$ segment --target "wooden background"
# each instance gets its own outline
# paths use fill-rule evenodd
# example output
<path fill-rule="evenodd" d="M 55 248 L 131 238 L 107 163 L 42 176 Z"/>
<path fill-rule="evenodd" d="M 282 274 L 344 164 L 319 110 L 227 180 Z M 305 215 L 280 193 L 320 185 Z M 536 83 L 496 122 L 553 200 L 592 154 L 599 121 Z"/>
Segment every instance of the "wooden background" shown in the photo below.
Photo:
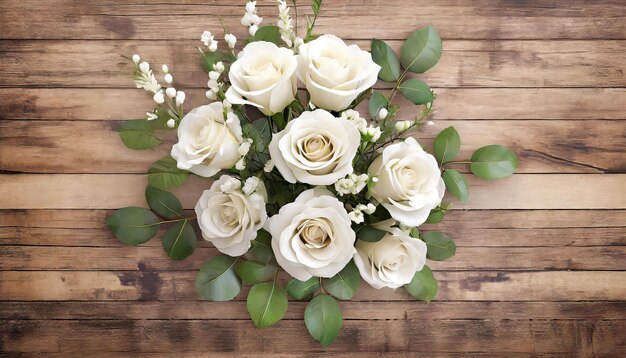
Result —
<path fill-rule="evenodd" d="M 202 30 L 208 29 L 221 34 L 219 18 L 241 38 L 245 31 L 238 23 L 244 1 L 192 0 L 1 0 L 0 9 L 0 329 L 0 355 L 63 357 L 161 356 L 246 355 L 253 357 L 278 353 L 288 356 L 333 352 L 356 358 L 391 351 L 409 356 L 552 357 L 626 357 L 626 1 L 490 0 L 486 1 L 326 0 L 317 31 L 335 34 L 367 48 L 371 37 L 386 39 L 396 48 L 413 29 L 434 23 L 444 40 L 444 54 L 438 66 L 423 77 L 437 90 L 435 125 L 418 135 L 427 146 L 441 128 L 454 124 L 462 136 L 465 157 L 482 144 L 498 143 L 512 147 L 520 157 L 519 174 L 493 184 L 472 179 L 470 202 L 456 206 L 439 228 L 456 238 L 458 249 L 454 259 L 432 265 L 440 282 L 439 300 L 428 305 L 414 301 L 402 292 L 371 289 L 363 283 L 354 301 L 342 303 L 344 327 L 339 339 L 326 352 L 308 336 L 302 320 L 305 303 L 291 302 L 286 319 L 268 330 L 254 330 L 245 307 L 245 293 L 231 303 L 199 302 L 193 290 L 196 269 L 216 251 L 203 241 L 192 257 L 180 263 L 167 260 L 158 239 L 140 247 L 121 246 L 102 225 L 113 208 L 142 204 L 148 164 L 166 153 L 171 142 L 154 151 L 131 151 L 124 147 L 115 131 L 121 120 L 143 117 L 151 107 L 150 97 L 133 87 L 130 62 L 120 57 L 138 52 L 157 67 L 166 62 L 173 71 L 176 87 L 187 91 L 188 109 L 204 102 L 206 76 L 198 65 L 197 47 Z M 189 209 L 207 182 L 192 179 L 179 194 Z M 272 1 L 259 0 L 259 14 L 274 23 L 276 8 Z M 408 117 L 412 110 L 405 107 L 401 115 Z M 299 13 L 311 13 L 303 3 Z"/>

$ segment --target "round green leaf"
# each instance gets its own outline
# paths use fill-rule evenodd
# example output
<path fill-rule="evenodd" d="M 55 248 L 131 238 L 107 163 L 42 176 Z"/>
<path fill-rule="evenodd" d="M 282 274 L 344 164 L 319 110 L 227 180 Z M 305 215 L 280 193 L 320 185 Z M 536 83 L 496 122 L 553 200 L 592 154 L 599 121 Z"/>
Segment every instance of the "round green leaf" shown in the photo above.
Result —
<path fill-rule="evenodd" d="M 122 140 L 127 147 L 131 149 L 140 150 L 153 148 L 157 146 L 161 143 L 161 140 L 155 136 L 152 128 L 147 120 L 133 120 L 124 122 L 117 130 Z"/>
<path fill-rule="evenodd" d="M 182 217 L 183 210 L 180 202 L 175 195 L 167 191 L 165 191 L 151 185 L 146 186 L 145 194 L 146 200 L 151 209 L 157 214 L 165 218 L 172 219 Z"/>
<path fill-rule="evenodd" d="M 328 347 L 339 335 L 342 325 L 342 315 L 339 305 L 335 299 L 325 294 L 320 294 L 312 299 L 306 307 L 304 316 L 305 324 L 311 336 L 324 347 Z"/>
<path fill-rule="evenodd" d="M 164 249 L 170 258 L 174 260 L 182 260 L 192 254 L 195 249 L 197 241 L 196 234 L 193 228 L 186 219 L 182 221 L 178 222 L 169 229 L 164 235 L 162 243 Z"/>
<path fill-rule="evenodd" d="M 442 45 L 440 37 L 434 27 L 428 26 L 412 33 L 403 44 L 400 54 L 400 59 L 403 67 L 415 73 L 423 73 L 434 66 L 440 59 L 442 51 Z"/>
<path fill-rule="evenodd" d="M 256 41 L 262 41 L 271 42 L 277 45 L 282 45 L 282 41 L 280 31 L 278 27 L 273 25 L 266 25 L 268 26 L 263 26 L 258 29 L 254 36 L 253 36 L 248 39 L 248 43 Z"/>
<path fill-rule="evenodd" d="M 445 216 L 445 212 L 444 211 L 439 209 L 440 208 L 436 208 L 432 210 L 431 211 L 426 221 L 426 223 L 432 224 L 436 224 L 441 222 Z"/>
<path fill-rule="evenodd" d="M 320 281 L 318 277 L 313 277 L 308 280 L 303 282 L 296 279 L 290 280 L 286 287 L 286 289 L 289 295 L 294 298 L 300 300 L 305 298 L 312 297 L 315 292 L 320 288 Z"/>
<path fill-rule="evenodd" d="M 464 177 L 458 170 L 447 169 L 443 172 L 442 177 L 444 181 L 446 189 L 462 202 L 466 202 L 468 198 L 469 194 L 469 188 L 467 183 Z"/>
<path fill-rule="evenodd" d="M 433 93 L 429 86 L 424 82 L 420 80 L 410 79 L 405 81 L 398 87 L 404 96 L 413 103 L 417 105 L 420 105 L 432 102 L 435 98 Z"/>
<path fill-rule="evenodd" d="M 127 245 L 138 245 L 146 242 L 155 236 L 159 228 L 159 218 L 149 210 L 138 207 L 125 207 L 117 210 L 110 216 L 106 219 L 106 224 L 118 240 Z"/>
<path fill-rule="evenodd" d="M 152 164 L 148 172 L 148 180 L 149 184 L 161 189 L 166 189 L 179 186 L 185 181 L 188 175 L 188 172 L 177 168 L 176 162 L 177 161 L 170 156 L 166 156 Z"/>
<path fill-rule="evenodd" d="M 356 230 L 356 234 L 359 240 L 362 240 L 368 242 L 377 242 L 381 240 L 387 233 L 386 231 L 369 226 L 362 226 L 361 228 Z"/>
<path fill-rule="evenodd" d="M 227 256 L 216 256 L 204 263 L 197 275 L 195 284 L 197 292 L 201 298 L 213 301 L 227 301 L 232 299 L 239 294 L 241 288 L 241 284 L 234 270 L 234 265 L 238 259 Z"/>
<path fill-rule="evenodd" d="M 433 148 L 433 153 L 438 162 L 438 163 L 442 164 L 450 161 L 454 159 L 457 155 L 460 150 L 460 146 L 461 144 L 459 134 L 453 126 L 450 126 L 441 131 L 437 136 L 434 141 Z"/>
<path fill-rule="evenodd" d="M 262 230 L 257 231 L 257 236 L 255 240 L 251 241 L 251 247 L 249 251 L 255 258 L 263 263 L 269 263 L 274 257 L 273 251 L 271 245 L 271 236 L 266 230 L 260 229 Z"/>
<path fill-rule="evenodd" d="M 426 243 L 427 247 L 427 258 L 433 260 L 439 261 L 444 260 L 454 255 L 456 251 L 456 246 L 454 242 L 444 234 L 440 232 L 432 231 L 421 234 L 421 239 Z"/>
<path fill-rule="evenodd" d="M 483 179 L 491 180 L 504 178 L 513 174 L 517 168 L 518 163 L 517 156 L 510 149 L 500 145 L 490 145 L 477 149 L 471 157 L 470 171 L 474 174 Z"/>
<path fill-rule="evenodd" d="M 287 309 L 288 303 L 287 297 L 285 291 L 276 281 L 269 282 L 257 283 L 250 289 L 247 300 L 247 308 L 252 320 L 257 328 L 265 328 L 273 325 L 282 319 Z"/>
<path fill-rule="evenodd" d="M 388 108 L 388 102 L 384 95 L 381 92 L 375 91 L 371 94 L 368 105 L 368 113 L 372 119 L 376 119 L 381 108 Z"/>
<path fill-rule="evenodd" d="M 404 286 L 405 290 L 415 298 L 424 301 L 429 302 L 436 298 L 438 291 L 438 283 L 436 279 L 435 279 L 431 270 L 428 266 L 424 266 L 422 270 L 416 273 L 410 283 Z"/>
<path fill-rule="evenodd" d="M 389 82 L 396 82 L 400 76 L 400 63 L 393 50 L 382 40 L 373 39 L 371 45 L 371 52 L 373 61 L 381 67 L 378 77 L 384 81 Z"/>
<path fill-rule="evenodd" d="M 266 281 L 272 280 L 278 270 L 275 266 L 267 264 L 260 263 L 252 261 L 239 261 L 235 267 L 235 271 L 241 279 L 243 283 L 248 284 L 253 284 Z"/>
<path fill-rule="evenodd" d="M 323 287 L 328 293 L 337 298 L 343 300 L 348 300 L 352 298 L 358 289 L 360 282 L 360 274 L 358 269 L 352 260 L 341 270 L 341 271 L 331 278 L 327 279 L 323 279 Z"/>

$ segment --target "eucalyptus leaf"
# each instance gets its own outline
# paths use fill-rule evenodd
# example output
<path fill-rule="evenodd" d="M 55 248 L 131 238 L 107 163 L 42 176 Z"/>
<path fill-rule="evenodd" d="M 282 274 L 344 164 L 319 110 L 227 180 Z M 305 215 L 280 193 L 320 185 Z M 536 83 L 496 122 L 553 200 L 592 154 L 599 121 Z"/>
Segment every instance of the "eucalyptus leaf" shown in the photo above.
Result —
<path fill-rule="evenodd" d="M 323 279 L 322 284 L 323 288 L 330 294 L 335 297 L 342 300 L 348 300 L 352 298 L 358 289 L 360 282 L 360 273 L 354 262 L 351 260 L 341 271 L 334 276 L 328 279 Z"/>
<path fill-rule="evenodd" d="M 382 93 L 377 91 L 373 91 L 370 97 L 368 105 L 368 113 L 372 119 L 376 119 L 381 108 L 388 108 L 388 101 Z"/>
<path fill-rule="evenodd" d="M 235 267 L 235 271 L 240 278 L 244 284 L 255 284 L 261 282 L 272 280 L 278 270 L 275 266 L 267 264 L 250 261 L 239 261 Z"/>
<path fill-rule="evenodd" d="M 166 189 L 179 186 L 187 179 L 188 172 L 177 168 L 176 161 L 169 155 L 153 163 L 148 172 L 148 180 L 149 184 L 161 189 Z"/>
<path fill-rule="evenodd" d="M 308 281 L 300 281 L 296 279 L 290 280 L 286 287 L 287 293 L 295 299 L 299 300 L 307 298 L 312 297 L 315 292 L 320 288 L 320 279 L 317 277 L 311 277 Z"/>
<path fill-rule="evenodd" d="M 169 192 L 150 185 L 146 186 L 145 194 L 146 200 L 151 209 L 157 214 L 165 218 L 172 219 L 182 217 L 183 212 L 182 205 L 176 196 Z"/>
<path fill-rule="evenodd" d="M 444 181 L 446 189 L 462 202 L 466 202 L 468 198 L 469 194 L 469 187 L 463 175 L 459 171 L 451 169 L 446 169 L 442 174 L 442 178 Z"/>
<path fill-rule="evenodd" d="M 356 230 L 356 234 L 358 239 L 368 242 L 377 242 L 381 240 L 387 233 L 386 231 L 369 226 L 362 226 L 361 228 Z"/>
<path fill-rule="evenodd" d="M 500 145 L 490 145 L 478 149 L 474 153 L 471 158 L 470 170 L 480 178 L 489 180 L 505 178 L 511 175 L 516 171 L 518 163 L 517 156 L 510 149 Z"/>
<path fill-rule="evenodd" d="M 163 247 L 169 257 L 174 260 L 180 260 L 184 259 L 193 253 L 195 249 L 197 241 L 196 233 L 188 220 L 182 220 L 173 225 L 165 234 L 162 241 Z"/>
<path fill-rule="evenodd" d="M 157 216 L 149 210 L 138 207 L 125 207 L 117 210 L 110 216 L 106 219 L 106 224 L 118 240 L 127 245 L 136 245 L 144 243 L 148 241 L 155 236 L 159 228 L 159 220 Z"/>
<path fill-rule="evenodd" d="M 271 262 L 274 257 L 273 251 L 271 245 L 271 236 L 266 230 L 260 229 L 262 230 L 257 231 L 257 236 L 255 240 L 251 241 L 251 247 L 249 251 L 255 258 L 263 263 L 267 263 Z"/>
<path fill-rule="evenodd" d="M 268 26 L 263 26 L 258 29 L 254 36 L 252 36 L 248 39 L 248 43 L 258 41 L 262 41 L 271 42 L 279 46 L 282 45 L 282 41 L 280 31 L 278 27 L 274 25 L 266 25 Z"/>
<path fill-rule="evenodd" d="M 442 45 L 440 37 L 434 27 L 428 26 L 412 33 L 403 44 L 400 53 L 400 59 L 403 67 L 408 70 L 417 73 L 423 73 L 437 64 L 441 56 L 442 50 Z"/>
<path fill-rule="evenodd" d="M 325 294 L 320 294 L 312 299 L 306 307 L 304 318 L 305 324 L 311 336 L 324 347 L 328 347 L 339 335 L 342 325 L 342 314 L 339 305 L 335 299 Z"/>
<path fill-rule="evenodd" d="M 400 64 L 396 55 L 391 47 L 381 40 L 373 39 L 371 43 L 371 52 L 373 61 L 381 67 L 378 77 L 384 81 L 389 82 L 396 82 L 400 76 Z"/>
<path fill-rule="evenodd" d="M 117 130 L 123 142 L 128 148 L 137 150 L 150 149 L 158 146 L 162 141 L 154 135 L 154 131 L 150 124 L 150 122 L 146 120 L 131 120 L 123 123 Z"/>
<path fill-rule="evenodd" d="M 197 292 L 201 298 L 213 301 L 227 301 L 232 299 L 239 294 L 241 288 L 241 284 L 234 270 L 237 259 L 232 257 L 222 255 L 214 257 L 205 262 L 200 269 L 197 275 L 195 285 Z"/>
<path fill-rule="evenodd" d="M 428 85 L 423 81 L 415 79 L 410 79 L 405 81 L 398 87 L 402 93 L 408 100 L 417 105 L 421 105 L 429 103 L 434 101 L 435 97 L 432 91 Z"/>
<path fill-rule="evenodd" d="M 417 271 L 413 278 L 409 284 L 404 285 L 405 290 L 415 298 L 424 301 L 429 302 L 435 299 L 437 295 L 438 291 L 438 283 L 429 267 L 425 265 L 421 271 Z"/>
<path fill-rule="evenodd" d="M 432 260 L 439 261 L 444 260 L 454 255 L 456 251 L 456 246 L 453 240 L 452 240 L 442 233 L 440 232 L 432 231 L 430 232 L 426 232 L 421 235 L 421 239 L 426 243 L 427 247 L 427 258 Z"/>
<path fill-rule="evenodd" d="M 287 309 L 288 301 L 286 294 L 283 288 L 275 281 L 269 282 L 257 283 L 250 289 L 247 300 L 247 308 L 252 320 L 257 328 L 265 328 L 273 325 L 282 319 Z"/>
<path fill-rule="evenodd" d="M 434 141 L 433 148 L 433 153 L 435 157 L 440 165 L 444 163 L 448 162 L 452 160 L 459 154 L 460 148 L 461 143 L 459 134 L 453 126 L 450 126 L 441 131 L 437 136 Z"/>

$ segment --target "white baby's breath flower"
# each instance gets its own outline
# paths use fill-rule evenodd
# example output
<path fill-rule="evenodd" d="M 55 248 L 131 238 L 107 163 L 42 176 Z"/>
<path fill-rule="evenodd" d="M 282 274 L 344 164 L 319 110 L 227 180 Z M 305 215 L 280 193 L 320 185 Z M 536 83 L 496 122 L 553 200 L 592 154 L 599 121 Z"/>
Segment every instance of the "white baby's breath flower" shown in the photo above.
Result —
<path fill-rule="evenodd" d="M 388 110 L 385 108 L 381 108 L 378 113 L 378 118 L 382 120 L 386 118 L 388 114 Z"/>
<path fill-rule="evenodd" d="M 150 71 L 150 67 L 149 63 L 145 62 L 143 62 L 139 64 L 139 68 L 141 72 L 146 73 L 148 73 Z"/>
<path fill-rule="evenodd" d="M 246 156 L 249 151 L 251 147 L 251 143 L 246 141 L 242 143 L 241 143 L 238 149 L 238 152 L 240 156 Z"/>
<path fill-rule="evenodd" d="M 209 75 L 209 78 L 213 80 L 217 80 L 220 76 L 220 73 L 216 71 L 210 71 L 208 75 Z"/>
<path fill-rule="evenodd" d="M 364 216 L 362 212 L 358 210 L 355 210 L 348 213 L 348 215 L 351 221 L 358 224 L 364 222 Z"/>
<path fill-rule="evenodd" d="M 135 71 L 133 78 L 137 88 L 142 88 L 147 91 L 154 93 L 156 93 L 161 90 L 161 87 L 153 73 L 150 66 L 147 62 L 143 62 L 138 65 L 139 71 Z"/>
<path fill-rule="evenodd" d="M 343 178 L 338 180 L 335 184 L 335 189 L 340 196 L 352 194 L 354 190 L 355 184 L 356 183 L 349 178 Z"/>
<path fill-rule="evenodd" d="M 173 87 L 171 87 L 166 89 L 166 93 L 167 97 L 172 98 L 174 98 L 175 97 L 177 92 L 175 88 Z"/>
<path fill-rule="evenodd" d="M 214 38 L 214 37 L 210 31 L 204 31 L 201 36 L 201 40 L 204 44 L 204 45 L 208 47 L 213 42 Z"/>
<path fill-rule="evenodd" d="M 238 160 L 235 165 L 235 169 L 241 171 L 241 170 L 245 170 L 246 167 L 244 158 L 242 158 Z"/>
<path fill-rule="evenodd" d="M 253 25 L 249 27 L 249 34 L 252 36 L 254 36 L 258 30 L 258 26 L 257 25 Z"/>
<path fill-rule="evenodd" d="M 165 100 L 164 95 L 162 91 L 161 91 L 154 93 L 153 100 L 158 104 L 163 104 Z"/>
<path fill-rule="evenodd" d="M 403 132 L 409 129 L 412 124 L 412 122 L 407 120 L 403 120 L 405 121 L 400 121 L 396 122 L 395 127 L 398 132 Z"/>
<path fill-rule="evenodd" d="M 225 179 L 223 183 L 221 183 L 219 187 L 221 192 L 228 193 L 230 193 L 241 188 L 242 184 L 241 181 L 236 178 L 232 177 L 227 177 L 229 178 Z"/>
<path fill-rule="evenodd" d="M 133 56 L 132 54 L 132 61 L 136 64 L 138 64 L 140 60 L 140 56 L 138 54 L 134 54 Z"/>
<path fill-rule="evenodd" d="M 224 72 L 225 68 L 225 67 L 222 61 L 219 61 L 213 66 L 214 70 L 220 74 Z"/>
<path fill-rule="evenodd" d="M 228 43 L 227 44 L 230 49 L 234 49 L 236 44 L 237 40 L 236 36 L 232 34 L 227 34 L 224 36 L 224 40 Z"/>
<path fill-rule="evenodd" d="M 183 104 L 185 100 L 186 96 L 184 92 L 182 91 L 178 91 L 176 95 L 176 105 L 179 106 Z"/>
<path fill-rule="evenodd" d="M 168 73 L 169 73 L 169 69 L 167 64 L 163 64 L 162 67 L 163 72 Z"/>
<path fill-rule="evenodd" d="M 267 161 L 264 166 L 264 172 L 270 173 L 274 168 L 274 163 L 271 159 Z"/>
<path fill-rule="evenodd" d="M 376 126 L 370 126 L 361 131 L 362 132 L 364 141 L 368 142 L 376 142 L 380 137 L 382 133 L 382 132 L 380 128 Z"/>
<path fill-rule="evenodd" d="M 170 118 L 167 122 L 167 126 L 170 128 L 174 128 L 176 124 L 175 120 L 172 118 Z"/>
<path fill-rule="evenodd" d="M 215 101 L 217 98 L 217 94 L 212 90 L 207 90 L 205 94 L 206 98 L 212 101 Z"/>
<path fill-rule="evenodd" d="M 210 79 L 207 83 L 207 87 L 210 89 L 217 91 L 218 90 L 220 86 L 217 80 L 213 79 Z"/>
<path fill-rule="evenodd" d="M 372 203 L 368 203 L 366 207 L 362 211 L 369 215 L 373 214 L 376 210 L 377 207 L 373 204 Z"/>
<path fill-rule="evenodd" d="M 242 193 L 243 191 L 244 195 L 248 196 L 255 192 L 259 186 L 261 182 L 259 178 L 252 176 L 254 177 L 249 177 L 245 182 L 242 188 Z"/>
<path fill-rule="evenodd" d="M 289 8 L 285 0 L 278 0 L 279 18 L 277 23 L 281 37 L 283 41 L 288 47 L 292 47 L 295 36 L 293 32 L 293 21 L 289 14 Z"/>
<path fill-rule="evenodd" d="M 173 76 L 169 73 L 168 73 L 164 75 L 164 81 L 169 84 L 171 84 L 173 81 Z"/>
<path fill-rule="evenodd" d="M 215 52 L 217 50 L 218 46 L 218 41 L 213 41 L 209 46 L 209 51 L 211 52 Z"/>
<path fill-rule="evenodd" d="M 158 118 L 158 116 L 153 112 L 146 112 L 148 122 L 149 121 L 151 121 Z"/>
<path fill-rule="evenodd" d="M 225 99 L 223 102 L 223 107 L 224 107 L 226 111 L 230 111 L 232 109 L 232 105 L 229 101 Z"/>
<path fill-rule="evenodd" d="M 343 112 L 342 111 L 341 117 L 347 119 L 351 123 L 361 132 L 366 129 L 367 125 L 367 121 L 363 118 L 359 116 L 361 115 L 356 111 L 351 109 Z"/>
<path fill-rule="evenodd" d="M 424 123 L 426 124 L 425 125 L 431 126 L 435 124 L 434 123 L 433 121 L 428 121 Z"/>
<path fill-rule="evenodd" d="M 256 10 L 256 1 L 250 1 L 246 3 L 245 8 L 246 12 L 250 13 L 254 13 Z"/>

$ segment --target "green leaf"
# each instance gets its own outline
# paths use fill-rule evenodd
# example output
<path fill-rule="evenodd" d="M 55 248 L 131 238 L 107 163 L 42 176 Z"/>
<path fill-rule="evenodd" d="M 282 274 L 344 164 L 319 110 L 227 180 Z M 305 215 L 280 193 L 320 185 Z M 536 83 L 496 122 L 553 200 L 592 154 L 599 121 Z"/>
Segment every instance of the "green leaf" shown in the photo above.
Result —
<path fill-rule="evenodd" d="M 235 267 L 235 271 L 241 279 L 244 284 L 253 284 L 266 281 L 272 280 L 278 269 L 272 265 L 260 263 L 252 261 L 239 261 Z"/>
<path fill-rule="evenodd" d="M 376 91 L 372 91 L 368 105 L 368 112 L 371 119 L 376 119 L 381 108 L 387 108 L 388 102 L 384 95 L 380 92 Z"/>
<path fill-rule="evenodd" d="M 254 257 L 263 263 L 269 263 L 274 257 L 273 250 L 271 246 L 271 236 L 266 230 L 260 229 L 262 230 L 257 231 L 257 236 L 255 240 L 251 241 L 251 247 L 249 251 Z"/>
<path fill-rule="evenodd" d="M 227 301 L 232 299 L 239 294 L 241 288 L 241 284 L 234 270 L 237 259 L 232 257 L 222 255 L 214 257 L 205 262 L 198 272 L 195 284 L 197 292 L 201 298 L 213 301 Z"/>
<path fill-rule="evenodd" d="M 471 157 L 470 171 L 477 176 L 485 180 L 499 179 L 507 177 L 511 175 L 516 171 L 518 163 L 517 156 L 508 148 L 498 145 L 490 145 L 477 149 Z"/>
<path fill-rule="evenodd" d="M 405 290 L 415 298 L 424 301 L 429 302 L 436 298 L 438 291 L 438 283 L 429 267 L 425 265 L 421 271 L 417 271 L 410 283 L 404 286 Z"/>
<path fill-rule="evenodd" d="M 364 241 L 369 242 L 377 242 L 381 240 L 387 233 L 386 231 L 369 226 L 363 226 L 356 231 L 357 238 Z"/>
<path fill-rule="evenodd" d="M 320 10 L 322 2 L 322 0 L 313 0 L 312 7 L 313 12 L 315 16 L 319 15 Z"/>
<path fill-rule="evenodd" d="M 305 314 L 304 318 L 305 324 L 311 336 L 325 348 L 329 346 L 339 335 L 342 325 L 342 314 L 339 305 L 335 299 L 325 294 L 320 294 L 312 299 L 307 306 L 305 310 Z"/>
<path fill-rule="evenodd" d="M 131 120 L 123 123 L 117 130 L 123 142 L 128 148 L 137 150 L 150 149 L 158 146 L 162 141 L 154 135 L 154 131 L 150 124 L 150 122 L 146 120 Z"/>
<path fill-rule="evenodd" d="M 443 219 L 445 215 L 445 212 L 440 210 L 434 209 L 432 209 L 426 221 L 426 223 L 431 224 L 435 224 L 440 223 Z"/>
<path fill-rule="evenodd" d="M 432 102 L 435 98 L 433 92 L 428 85 L 424 81 L 414 79 L 410 79 L 405 81 L 398 87 L 404 96 L 414 104 L 419 105 L 426 104 Z"/>
<path fill-rule="evenodd" d="M 151 185 L 146 186 L 145 194 L 146 200 L 151 209 L 157 214 L 165 218 L 172 219 L 182 217 L 183 210 L 180 202 L 175 195 L 167 191 L 165 191 Z"/>
<path fill-rule="evenodd" d="M 295 299 L 299 300 L 307 298 L 312 297 L 315 292 L 320 288 L 320 281 L 318 277 L 313 277 L 306 281 L 300 281 L 296 279 L 290 280 L 286 287 L 288 294 Z"/>
<path fill-rule="evenodd" d="M 178 222 L 169 229 L 164 235 L 162 244 L 164 249 L 170 258 L 174 260 L 182 260 L 192 254 L 195 249 L 197 240 L 195 231 L 187 219 Z"/>
<path fill-rule="evenodd" d="M 157 118 L 153 120 L 147 122 L 153 130 L 171 130 L 174 129 L 167 126 L 167 122 L 174 117 L 168 110 L 162 109 L 157 109 L 153 112 L 157 115 Z"/>
<path fill-rule="evenodd" d="M 106 224 L 118 240 L 127 245 L 138 245 L 146 242 L 155 236 L 159 228 L 159 220 L 157 216 L 149 210 L 138 207 L 125 207 L 117 210 L 110 216 L 106 219 Z"/>
<path fill-rule="evenodd" d="M 427 258 L 432 260 L 439 261 L 444 260 L 454 255 L 456 251 L 456 246 L 453 240 L 452 240 L 442 233 L 440 232 L 432 231 L 421 234 L 421 239 L 426 243 L 427 247 Z"/>
<path fill-rule="evenodd" d="M 287 297 L 285 291 L 276 281 L 259 283 L 253 285 L 249 292 L 247 300 L 247 308 L 252 320 L 257 328 L 265 328 L 273 325 L 282 319 L 287 309 L 288 303 Z"/>
<path fill-rule="evenodd" d="M 203 68 L 206 72 L 214 71 L 214 65 L 218 62 L 223 60 L 227 57 L 228 57 L 226 53 L 219 51 L 215 51 L 213 52 L 203 52 L 202 55 L 202 59 L 201 63 Z"/>
<path fill-rule="evenodd" d="M 458 170 L 447 169 L 443 172 L 442 177 L 444 181 L 446 189 L 462 202 L 466 202 L 468 198 L 469 194 L 469 188 L 467 183 L 464 177 Z"/>
<path fill-rule="evenodd" d="M 454 159 L 457 155 L 460 150 L 460 146 L 461 144 L 459 134 L 453 126 L 450 126 L 441 131 L 437 136 L 434 141 L 433 148 L 433 153 L 435 157 L 440 165 L 444 163 L 448 162 Z"/>
<path fill-rule="evenodd" d="M 330 294 L 339 299 L 344 300 L 348 300 L 352 298 L 358 289 L 360 282 L 360 274 L 358 269 L 352 260 L 341 270 L 341 271 L 331 278 L 323 280 L 322 284 L 324 289 Z"/>
<path fill-rule="evenodd" d="M 278 27 L 273 25 L 266 25 L 268 26 L 263 26 L 258 29 L 254 36 L 252 36 L 248 39 L 248 43 L 258 41 L 262 41 L 271 42 L 279 46 L 282 45 L 282 41 L 280 31 Z"/>
<path fill-rule="evenodd" d="M 371 52 L 373 61 L 381 67 L 378 77 L 384 81 L 389 82 L 396 82 L 400 76 L 400 63 L 393 50 L 383 40 L 373 39 L 371 45 Z"/>
<path fill-rule="evenodd" d="M 179 186 L 187 179 L 188 172 L 177 168 L 176 161 L 169 155 L 153 163 L 148 172 L 148 180 L 149 184 L 161 189 L 166 189 Z"/>
<path fill-rule="evenodd" d="M 442 45 L 440 37 L 434 27 L 428 26 L 412 33 L 403 44 L 400 54 L 400 59 L 403 67 L 408 70 L 417 73 L 423 73 L 434 66 L 440 59 L 442 51 Z"/>

